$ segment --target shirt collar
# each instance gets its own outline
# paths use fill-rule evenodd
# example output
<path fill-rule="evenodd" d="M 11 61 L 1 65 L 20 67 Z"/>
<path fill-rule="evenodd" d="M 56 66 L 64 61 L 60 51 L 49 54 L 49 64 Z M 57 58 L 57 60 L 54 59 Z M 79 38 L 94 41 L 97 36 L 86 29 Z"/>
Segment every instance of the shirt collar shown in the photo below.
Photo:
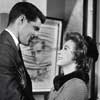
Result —
<path fill-rule="evenodd" d="M 9 33 L 12 37 L 17 47 L 18 47 L 19 42 L 17 38 L 15 36 L 9 29 L 5 29 L 8 33 L 9 31 Z"/>

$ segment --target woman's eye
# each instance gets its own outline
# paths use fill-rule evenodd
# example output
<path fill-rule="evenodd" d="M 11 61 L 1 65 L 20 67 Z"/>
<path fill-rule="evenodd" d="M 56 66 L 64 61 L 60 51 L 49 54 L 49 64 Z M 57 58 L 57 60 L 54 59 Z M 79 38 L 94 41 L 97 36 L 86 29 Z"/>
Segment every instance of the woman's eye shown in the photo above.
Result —
<path fill-rule="evenodd" d="M 35 52 L 40 53 L 42 52 L 42 50 L 38 50 Z"/>
<path fill-rule="evenodd" d="M 65 47 L 64 50 L 67 50 L 67 47 Z"/>

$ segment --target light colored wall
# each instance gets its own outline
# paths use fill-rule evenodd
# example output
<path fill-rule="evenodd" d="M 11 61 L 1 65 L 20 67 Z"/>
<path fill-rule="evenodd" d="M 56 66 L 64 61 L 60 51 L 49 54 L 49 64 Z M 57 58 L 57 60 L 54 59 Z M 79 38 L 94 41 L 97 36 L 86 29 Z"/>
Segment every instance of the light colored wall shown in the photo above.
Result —
<path fill-rule="evenodd" d="M 0 0 L 0 13 L 8 13 L 14 4 L 22 0 Z"/>
<path fill-rule="evenodd" d="M 41 10 L 44 14 L 45 16 L 47 14 L 46 10 L 47 12 L 47 0 L 0 0 L 0 13 L 9 13 L 10 9 L 12 8 L 14 4 L 18 2 L 25 1 L 33 3 L 35 5 L 40 9 L 41 9 Z"/>

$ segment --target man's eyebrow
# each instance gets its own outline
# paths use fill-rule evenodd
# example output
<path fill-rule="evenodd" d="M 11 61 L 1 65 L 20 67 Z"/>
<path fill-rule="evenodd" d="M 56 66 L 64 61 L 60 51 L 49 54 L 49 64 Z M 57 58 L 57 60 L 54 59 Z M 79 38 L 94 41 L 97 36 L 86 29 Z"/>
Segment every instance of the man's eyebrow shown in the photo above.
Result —
<path fill-rule="evenodd" d="M 40 27 L 38 26 L 34 26 L 33 24 L 33 28 L 35 28 L 35 30 L 39 31 Z"/>

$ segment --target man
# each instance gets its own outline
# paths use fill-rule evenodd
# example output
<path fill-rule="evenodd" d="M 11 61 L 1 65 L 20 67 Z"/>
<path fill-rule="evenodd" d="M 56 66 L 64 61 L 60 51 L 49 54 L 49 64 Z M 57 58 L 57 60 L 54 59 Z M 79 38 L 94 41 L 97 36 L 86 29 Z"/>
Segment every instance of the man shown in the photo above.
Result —
<path fill-rule="evenodd" d="M 37 32 L 41 23 L 44 23 L 45 19 L 45 17 L 41 12 L 40 10 L 30 3 L 26 2 L 20 2 L 16 4 L 15 4 L 13 8 L 11 10 L 9 14 L 8 26 L 7 27 L 0 35 L 0 100 L 34 100 L 33 96 L 32 95 L 32 86 L 30 76 L 29 76 L 25 67 L 24 64 L 22 57 L 20 54 L 20 49 L 19 45 L 20 43 L 27 46 L 29 45 L 32 38 L 34 38 L 35 35 L 37 35 Z"/>

